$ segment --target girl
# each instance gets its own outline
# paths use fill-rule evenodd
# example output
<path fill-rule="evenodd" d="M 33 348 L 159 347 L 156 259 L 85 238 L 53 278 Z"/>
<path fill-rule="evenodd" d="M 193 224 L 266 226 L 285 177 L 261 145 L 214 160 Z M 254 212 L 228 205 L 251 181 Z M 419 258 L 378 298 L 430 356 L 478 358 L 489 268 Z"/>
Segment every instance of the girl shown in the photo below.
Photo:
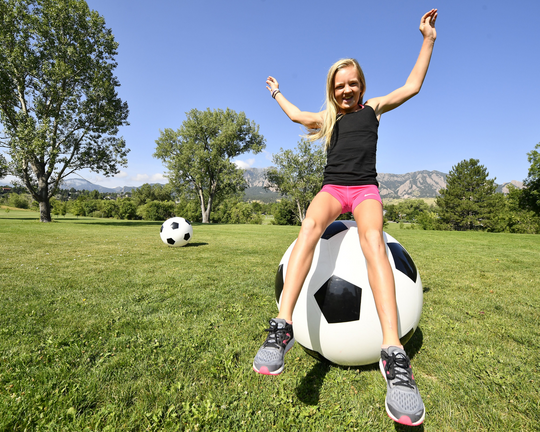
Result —
<path fill-rule="evenodd" d="M 326 109 L 318 113 L 302 111 L 288 101 L 280 91 L 278 81 L 272 77 L 267 78 L 267 87 L 273 97 L 291 120 L 308 128 L 310 140 L 323 140 L 327 153 L 327 164 L 324 171 L 323 188 L 311 202 L 289 260 L 278 317 L 271 319 L 268 337 L 254 359 L 253 367 L 256 372 L 269 375 L 279 375 L 284 369 L 284 354 L 294 345 L 292 314 L 301 289 L 311 265 L 315 247 L 325 229 L 341 214 L 352 211 L 357 224 L 361 247 L 367 262 L 368 275 L 383 333 L 380 368 L 387 382 L 386 411 L 394 421 L 408 425 L 419 425 L 424 421 L 425 409 L 410 367 L 410 361 L 399 340 L 394 280 L 383 237 L 383 211 L 376 178 L 376 159 L 377 131 L 381 115 L 398 107 L 420 91 L 428 69 L 436 36 L 435 23 L 438 10 L 433 9 L 421 17 L 420 30 L 424 39 L 417 61 L 404 85 L 385 96 L 373 98 L 363 102 L 366 86 L 363 72 L 355 59 L 340 60 L 330 68 L 327 79 Z"/>

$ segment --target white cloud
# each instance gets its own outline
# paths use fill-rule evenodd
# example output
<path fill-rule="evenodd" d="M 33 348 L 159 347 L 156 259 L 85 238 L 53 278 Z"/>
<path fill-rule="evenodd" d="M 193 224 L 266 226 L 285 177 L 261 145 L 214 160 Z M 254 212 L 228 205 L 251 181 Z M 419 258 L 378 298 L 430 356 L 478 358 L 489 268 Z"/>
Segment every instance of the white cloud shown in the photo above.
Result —
<path fill-rule="evenodd" d="M 167 183 L 168 181 L 168 179 L 161 173 L 156 173 L 151 176 L 150 181 L 153 183 Z"/>
<path fill-rule="evenodd" d="M 1 179 L 0 178 L 0 183 L 1 185 L 12 184 L 17 181 L 20 180 L 16 177 L 9 175 L 7 175 L 7 176 Z"/>
<path fill-rule="evenodd" d="M 124 171 L 120 171 L 119 173 L 114 176 L 114 178 L 124 178 L 128 176 L 128 174 Z"/>
<path fill-rule="evenodd" d="M 243 161 L 239 160 L 233 161 L 237 166 L 238 168 L 243 169 L 247 169 L 251 167 L 255 163 L 255 159 L 251 158 L 253 159 L 248 159 L 247 161 Z"/>
<path fill-rule="evenodd" d="M 167 183 L 168 180 L 166 179 L 162 173 L 156 173 L 152 175 L 144 174 L 138 174 L 129 178 L 133 181 L 137 183 L 143 184 L 144 183 Z"/>
<path fill-rule="evenodd" d="M 273 161 L 273 154 L 265 150 L 262 150 L 262 152 L 267 160 L 272 161 Z"/>
<path fill-rule="evenodd" d="M 131 177 L 131 181 L 132 180 L 136 182 L 148 182 L 150 176 L 146 174 L 138 174 L 136 175 Z"/>

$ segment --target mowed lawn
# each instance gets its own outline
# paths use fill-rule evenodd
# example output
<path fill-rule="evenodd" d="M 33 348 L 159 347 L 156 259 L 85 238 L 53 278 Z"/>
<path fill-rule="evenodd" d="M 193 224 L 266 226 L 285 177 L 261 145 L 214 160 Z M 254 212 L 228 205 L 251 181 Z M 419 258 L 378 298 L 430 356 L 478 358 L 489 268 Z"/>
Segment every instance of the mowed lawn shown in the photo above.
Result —
<path fill-rule="evenodd" d="M 286 357 L 285 373 L 277 377 L 259 376 L 251 370 L 252 359 L 264 339 L 268 319 L 277 313 L 274 297 L 274 278 L 281 257 L 298 233 L 298 227 L 243 225 L 195 225 L 193 241 L 184 248 L 167 248 L 159 238 L 160 223 L 67 217 L 50 224 L 37 223 L 38 213 L 0 210 L 0 430 L 5 431 L 354 431 L 383 431 L 410 430 L 392 423 L 384 410 L 385 383 L 376 365 L 353 368 L 330 366 L 308 356 L 298 344 Z M 540 236 L 409 230 L 392 223 L 386 230 L 406 247 L 418 266 L 424 286 L 424 308 L 418 330 L 407 346 L 427 410 L 425 425 L 415 430 L 440 431 L 537 431 L 540 427 L 540 292 L 539 288 Z"/>

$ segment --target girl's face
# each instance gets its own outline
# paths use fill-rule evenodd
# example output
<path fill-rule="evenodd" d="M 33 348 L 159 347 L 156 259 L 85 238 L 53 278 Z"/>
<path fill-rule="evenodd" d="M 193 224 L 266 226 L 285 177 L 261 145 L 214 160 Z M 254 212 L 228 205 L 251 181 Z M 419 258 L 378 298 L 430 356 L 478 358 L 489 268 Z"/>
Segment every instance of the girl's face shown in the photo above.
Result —
<path fill-rule="evenodd" d="M 334 77 L 334 94 L 336 101 L 341 113 L 348 113 L 356 111 L 358 108 L 359 101 L 361 96 L 362 88 L 355 66 L 348 66 L 337 71 Z"/>

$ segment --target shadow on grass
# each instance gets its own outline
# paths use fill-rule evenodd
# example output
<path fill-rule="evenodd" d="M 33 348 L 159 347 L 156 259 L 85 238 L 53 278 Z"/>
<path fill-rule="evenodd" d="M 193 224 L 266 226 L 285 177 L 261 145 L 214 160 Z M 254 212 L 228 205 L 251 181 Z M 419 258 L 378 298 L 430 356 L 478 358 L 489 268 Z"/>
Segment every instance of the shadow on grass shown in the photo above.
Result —
<path fill-rule="evenodd" d="M 403 425 L 396 423 L 394 423 L 395 429 L 396 431 L 401 432 L 405 432 L 409 431 L 420 432 L 424 431 L 424 426 L 423 424 L 418 426 L 409 426 Z"/>
<path fill-rule="evenodd" d="M 329 362 L 318 361 L 302 380 L 296 390 L 297 397 L 304 403 L 308 405 L 318 405 L 320 393 L 325 377 L 332 366 Z"/>
<path fill-rule="evenodd" d="M 205 246 L 209 244 L 205 242 L 191 242 L 181 247 L 175 248 L 170 248 L 173 249 L 178 249 L 178 250 L 187 248 L 192 247 L 194 247 Z"/>
<path fill-rule="evenodd" d="M 301 381 L 295 392 L 299 400 L 308 405 L 318 405 L 319 401 L 320 392 L 324 382 L 325 377 L 332 367 L 337 367 L 343 369 L 353 369 L 361 372 L 376 371 L 380 369 L 378 363 L 359 366 L 342 366 L 323 360 L 319 360 Z M 413 359 L 423 345 L 423 333 L 420 327 L 418 327 L 409 341 L 405 344 L 405 349 L 410 359 Z M 401 431 L 406 431 L 410 430 L 423 431 L 423 426 L 413 428 L 401 425 L 396 423 L 396 430 Z"/>
<path fill-rule="evenodd" d="M 423 344 L 423 333 L 420 327 L 417 327 L 416 331 L 415 331 L 410 340 L 406 343 L 404 347 L 407 354 L 411 360 L 412 360 L 421 348 Z"/>

